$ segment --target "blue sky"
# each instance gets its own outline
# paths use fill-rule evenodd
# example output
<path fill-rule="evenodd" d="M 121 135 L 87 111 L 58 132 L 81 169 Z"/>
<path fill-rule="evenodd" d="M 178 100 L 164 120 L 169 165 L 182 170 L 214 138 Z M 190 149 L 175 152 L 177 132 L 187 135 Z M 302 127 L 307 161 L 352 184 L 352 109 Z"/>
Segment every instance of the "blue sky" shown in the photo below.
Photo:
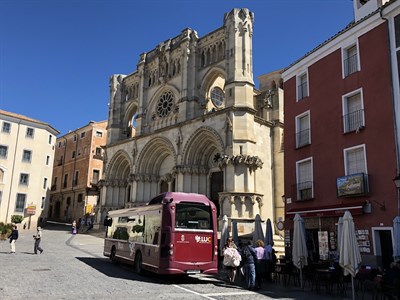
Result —
<path fill-rule="evenodd" d="M 128 74 L 134 72 L 141 53 L 150 51 L 159 43 L 176 36 L 184 29 L 189 27 L 197 31 L 199 38 L 222 26 L 224 14 L 235 8 L 249 8 L 255 15 L 253 38 L 253 57 L 254 77 L 286 67 L 312 49 L 338 32 L 354 19 L 352 0 L 249 0 L 245 1 L 227 0 L 0 0 L 0 109 L 22 114 L 50 124 L 63 134 L 87 124 L 91 120 L 98 121 L 107 120 L 109 96 L 109 77 L 113 74 Z"/>

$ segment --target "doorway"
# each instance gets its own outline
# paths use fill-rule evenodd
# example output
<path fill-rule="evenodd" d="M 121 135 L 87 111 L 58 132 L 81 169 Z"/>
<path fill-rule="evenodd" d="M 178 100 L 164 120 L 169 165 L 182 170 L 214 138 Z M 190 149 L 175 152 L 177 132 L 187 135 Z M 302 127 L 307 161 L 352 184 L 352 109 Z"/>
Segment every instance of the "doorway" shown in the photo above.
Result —
<path fill-rule="evenodd" d="M 389 270 L 390 264 L 393 260 L 393 251 L 392 232 L 392 228 L 382 227 L 377 228 L 372 228 L 373 234 L 374 249 L 377 260 L 377 265 L 384 269 Z"/>
<path fill-rule="evenodd" d="M 223 174 L 222 170 L 217 172 L 213 172 L 210 177 L 210 200 L 216 205 L 217 209 L 217 216 L 221 215 L 220 214 L 219 196 L 219 192 L 223 192 L 224 188 L 223 187 Z"/>

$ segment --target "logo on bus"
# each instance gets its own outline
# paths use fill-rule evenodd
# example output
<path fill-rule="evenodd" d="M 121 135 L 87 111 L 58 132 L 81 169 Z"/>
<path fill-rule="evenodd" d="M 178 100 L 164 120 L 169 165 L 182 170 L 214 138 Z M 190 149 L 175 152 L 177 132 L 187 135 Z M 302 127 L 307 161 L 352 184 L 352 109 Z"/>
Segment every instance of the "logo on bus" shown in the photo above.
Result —
<path fill-rule="evenodd" d="M 197 243 L 211 243 L 211 237 L 197 236 L 195 236 L 195 239 Z"/>

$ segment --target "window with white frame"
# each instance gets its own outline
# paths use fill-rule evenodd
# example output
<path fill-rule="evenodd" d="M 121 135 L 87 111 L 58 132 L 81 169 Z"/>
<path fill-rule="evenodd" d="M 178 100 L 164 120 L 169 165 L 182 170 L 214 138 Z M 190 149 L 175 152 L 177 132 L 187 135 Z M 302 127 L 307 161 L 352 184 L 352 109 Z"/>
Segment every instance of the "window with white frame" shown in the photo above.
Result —
<path fill-rule="evenodd" d="M 42 197 L 41 202 L 41 209 L 43 210 L 45 207 L 45 201 L 46 197 Z"/>
<path fill-rule="evenodd" d="M 312 160 L 312 158 L 308 158 L 303 160 L 296 163 L 296 172 L 297 180 L 296 188 L 297 194 L 297 200 L 299 201 L 312 199 L 314 195 L 313 186 Z"/>
<path fill-rule="evenodd" d="M 354 44 L 349 47 L 343 49 L 343 67 L 344 77 L 346 77 L 358 71 L 359 71 L 359 61 L 358 63 L 359 58 L 357 44 Z"/>
<path fill-rule="evenodd" d="M 29 150 L 23 150 L 23 154 L 22 161 L 25 162 L 29 162 L 30 164 L 32 157 L 32 152 Z"/>
<path fill-rule="evenodd" d="M 29 183 L 29 174 L 23 173 L 21 173 L 20 176 L 19 184 L 22 185 L 28 185 Z"/>
<path fill-rule="evenodd" d="M 48 178 L 44 178 L 43 185 L 43 189 L 46 189 L 47 188 Z"/>
<path fill-rule="evenodd" d="M 8 146 L 2 145 L 0 145 L 0 158 L 6 159 L 8 154 Z"/>
<path fill-rule="evenodd" d="M 362 90 L 360 89 L 343 97 L 342 105 L 343 107 L 343 123 L 344 133 L 355 131 L 359 131 L 365 127 L 364 110 L 363 102 L 362 97 Z"/>
<path fill-rule="evenodd" d="M 296 116 L 296 148 L 299 148 L 303 146 L 308 145 L 311 143 L 310 138 L 310 112 L 308 111 L 298 116 Z"/>
<path fill-rule="evenodd" d="M 34 136 L 34 128 L 32 128 L 28 127 L 26 131 L 26 137 L 31 138 L 35 137 Z"/>
<path fill-rule="evenodd" d="M 95 135 L 97 136 L 95 137 L 102 137 L 103 135 L 102 131 L 96 131 Z"/>
<path fill-rule="evenodd" d="M 308 89 L 308 74 L 306 73 L 301 74 L 303 75 L 297 76 L 297 100 L 300 100 L 308 96 L 309 96 Z"/>
<path fill-rule="evenodd" d="M 18 193 L 17 196 L 15 208 L 15 212 L 23 212 L 25 207 L 26 198 L 26 194 L 22 194 Z"/>
<path fill-rule="evenodd" d="M 395 44 L 397 63 L 397 67 L 398 77 L 400 80 L 400 14 L 394 17 L 394 28 L 395 36 L 394 41 L 395 39 Z M 397 83 L 400 84 L 400 82 Z"/>
<path fill-rule="evenodd" d="M 49 165 L 50 161 L 50 157 L 48 154 L 46 157 L 46 165 Z"/>
<path fill-rule="evenodd" d="M 5 133 L 10 133 L 11 129 L 11 124 L 7 122 L 3 122 L 2 127 L 2 132 Z"/>
<path fill-rule="evenodd" d="M 52 135 L 49 135 L 49 144 L 53 143 L 52 142 Z"/>
<path fill-rule="evenodd" d="M 367 174 L 365 145 L 359 145 L 361 146 L 357 146 L 350 148 L 344 149 L 345 169 L 346 175 L 351 175 L 361 173 Z"/>

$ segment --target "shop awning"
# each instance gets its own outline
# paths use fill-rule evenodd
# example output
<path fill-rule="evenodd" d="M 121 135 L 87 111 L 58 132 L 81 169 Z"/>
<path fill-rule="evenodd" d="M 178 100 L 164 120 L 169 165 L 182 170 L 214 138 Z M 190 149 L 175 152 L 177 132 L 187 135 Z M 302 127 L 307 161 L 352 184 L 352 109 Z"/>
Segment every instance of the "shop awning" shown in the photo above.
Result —
<path fill-rule="evenodd" d="M 358 215 L 363 214 L 363 208 L 365 201 L 364 202 L 343 204 L 324 206 L 297 208 L 289 209 L 286 213 L 286 217 L 292 219 L 295 215 L 297 213 L 306 218 L 309 217 L 337 217 L 342 216 L 346 210 L 350 211 L 352 215 Z"/>

